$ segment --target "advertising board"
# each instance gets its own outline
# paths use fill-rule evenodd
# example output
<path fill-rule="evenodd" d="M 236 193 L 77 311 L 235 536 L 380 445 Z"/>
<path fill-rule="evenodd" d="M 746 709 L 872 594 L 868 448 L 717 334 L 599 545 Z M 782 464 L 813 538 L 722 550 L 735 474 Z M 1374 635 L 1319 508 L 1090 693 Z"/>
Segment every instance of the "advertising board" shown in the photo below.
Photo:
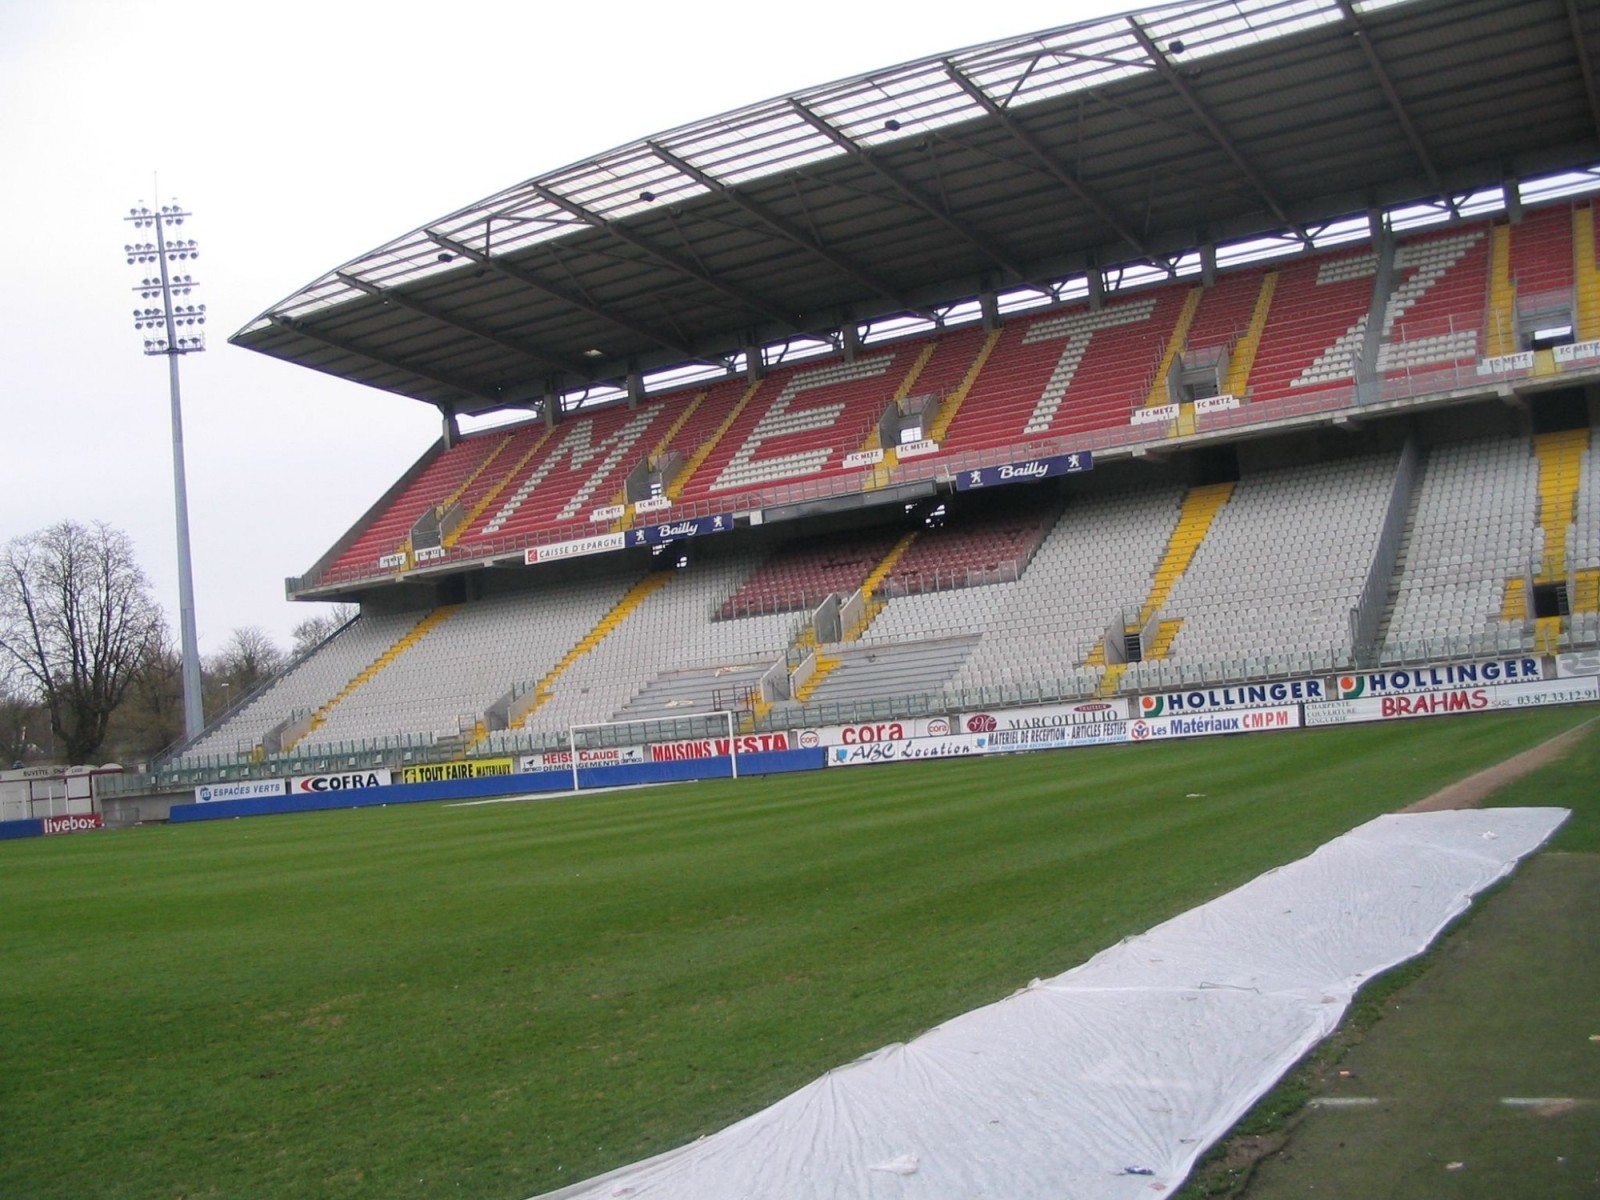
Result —
<path fill-rule="evenodd" d="M 499 776 L 513 774 L 515 765 L 511 757 L 465 760 L 402 767 L 399 781 L 406 784 L 439 782 Z"/>
<path fill-rule="evenodd" d="M 1061 475 L 1088 471 L 1093 468 L 1093 454 L 1087 451 L 1027 460 L 997 466 L 977 468 L 963 471 L 956 475 L 954 481 L 957 491 L 965 491 L 1000 485 L 1031 482 Z"/>
<path fill-rule="evenodd" d="M 794 736 L 795 745 L 803 749 L 849 745 L 871 744 L 883 741 L 897 741 L 925 737 L 947 736 L 951 731 L 949 719 L 942 717 L 831 726 L 797 731 Z"/>
<path fill-rule="evenodd" d="M 103 821 L 101 815 L 97 813 L 73 814 L 41 818 L 42 835 L 49 836 L 81 832 L 103 828 Z"/>
<path fill-rule="evenodd" d="M 988 738 L 984 735 L 957 735 L 946 737 L 931 737 L 884 741 L 846 746 L 840 745 L 829 748 L 826 760 L 827 767 L 848 767 L 883 763 L 977 756 L 988 752 Z"/>
<path fill-rule="evenodd" d="M 1137 719 L 1128 724 L 1128 737 L 1131 742 L 1141 742 L 1300 728 L 1302 716 L 1298 705 L 1281 706 L 1189 715 L 1177 715 Z"/>
<path fill-rule="evenodd" d="M 281 796 L 288 792 L 288 782 L 283 779 L 267 779 L 212 783 L 197 786 L 194 790 L 197 803 L 208 803 L 226 800 L 245 799 L 263 796 Z"/>
<path fill-rule="evenodd" d="M 1540 658 L 1523 656 L 1474 662 L 1372 672 L 1343 674 L 1335 678 L 1333 696 L 1317 698 L 1358 699 L 1367 696 L 1490 685 L 1545 678 Z"/>
<path fill-rule="evenodd" d="M 305 794 L 357 789 L 390 785 L 393 773 L 387 768 L 373 769 L 293 777 L 290 781 L 290 794 Z"/>
<path fill-rule="evenodd" d="M 579 749 L 577 762 L 580 767 L 605 766 L 645 762 L 645 748 L 641 746 L 628 746 L 590 749 Z M 519 773 L 535 773 L 545 771 L 570 769 L 572 765 L 571 752 L 564 750 L 526 755 L 519 758 L 517 769 Z"/>
<path fill-rule="evenodd" d="M 663 762 L 728 756 L 732 752 L 743 754 L 759 753 L 792 749 L 788 733 L 740 735 L 731 741 L 727 737 L 694 739 L 652 744 L 646 748 L 651 762 Z"/>
<path fill-rule="evenodd" d="M 1484 686 L 1365 696 L 1305 705 L 1305 723 L 1309 726 L 1338 725 L 1457 713 L 1507 710 L 1600 700 L 1600 678 L 1592 677 L 1540 680 Z"/>
<path fill-rule="evenodd" d="M 1125 720 L 1130 717 L 1130 701 L 1124 697 L 1105 700 L 1093 700 L 1018 709 L 1006 709 L 961 714 L 957 719 L 957 731 L 969 733 L 982 733 L 994 730 L 1036 728 L 1098 722 Z"/>
<path fill-rule="evenodd" d="M 1250 708 L 1264 708 L 1297 701 L 1320 701 L 1329 698 L 1325 682 L 1319 679 L 1297 679 L 1145 695 L 1138 699 L 1138 716 L 1146 718 L 1155 718 L 1169 715 L 1231 711 Z"/>

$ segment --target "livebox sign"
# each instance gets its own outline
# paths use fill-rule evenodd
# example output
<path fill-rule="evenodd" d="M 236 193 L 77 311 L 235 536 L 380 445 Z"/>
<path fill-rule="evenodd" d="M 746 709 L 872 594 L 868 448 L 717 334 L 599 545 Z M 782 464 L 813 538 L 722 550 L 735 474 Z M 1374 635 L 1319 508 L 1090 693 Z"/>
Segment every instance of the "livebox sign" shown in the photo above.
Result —
<path fill-rule="evenodd" d="M 98 813 L 90 814 L 73 814 L 42 818 L 42 834 L 48 836 L 81 832 L 103 828 L 103 820 Z"/>

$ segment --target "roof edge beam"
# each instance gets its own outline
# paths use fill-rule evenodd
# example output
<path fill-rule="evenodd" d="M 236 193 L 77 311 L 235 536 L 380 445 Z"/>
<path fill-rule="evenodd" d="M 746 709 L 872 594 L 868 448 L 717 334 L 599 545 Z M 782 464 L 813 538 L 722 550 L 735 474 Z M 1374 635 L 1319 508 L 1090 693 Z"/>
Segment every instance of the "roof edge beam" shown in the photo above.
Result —
<path fill-rule="evenodd" d="M 536 182 L 528 184 L 529 190 L 594 228 L 600 230 L 646 254 L 670 270 L 713 289 L 746 308 L 785 328 L 797 333 L 803 331 L 800 315 L 787 313 L 767 299 L 718 278 L 709 272 L 617 223 L 610 221 L 542 184 Z"/>
<path fill-rule="evenodd" d="M 1443 194 L 1444 190 L 1440 178 L 1425 144 L 1378 53 L 1365 26 L 1350 0 L 1337 0 L 1338 5 L 1354 35 L 1376 80 L 1427 178 L 1435 190 Z"/>
<path fill-rule="evenodd" d="M 1134 15 L 1125 17 L 1136 39 L 1144 50 L 1151 65 L 1166 81 L 1200 121 L 1211 138 L 1241 172 L 1275 217 L 1310 244 L 1304 229 L 1290 219 L 1283 205 L 1261 175 L 1246 159 L 1230 137 L 1164 56 Z"/>
<path fill-rule="evenodd" d="M 502 403 L 501 389 L 443 375 L 404 360 L 383 355 L 349 340 L 317 330 L 300 320 L 277 313 L 270 313 L 267 318 L 276 326 L 343 352 L 411 375 L 427 382 L 452 389 L 474 398 L 496 404 Z"/>
<path fill-rule="evenodd" d="M 527 347 L 470 322 L 443 312 L 431 305 L 393 289 L 377 285 L 341 270 L 336 276 L 345 284 L 385 303 L 390 303 L 514 353 L 545 370 L 559 370 L 582 374 L 586 371 L 585 365 L 564 358 L 556 353 Z"/>
<path fill-rule="evenodd" d="M 653 139 L 645 143 L 664 162 L 688 177 L 697 181 L 758 220 L 787 240 L 826 262 L 868 289 L 899 307 L 905 307 L 907 303 L 898 290 L 851 260 L 795 226 L 785 218 L 736 189 L 714 178 Z"/>
<path fill-rule="evenodd" d="M 1141 256 L 1154 261 L 1148 248 L 1137 234 L 1120 219 L 1100 197 L 1070 174 L 1038 139 L 951 61 L 946 58 L 944 65 L 948 76 L 1042 164 L 1047 172 L 1088 207 L 1098 218 Z"/>
<path fill-rule="evenodd" d="M 905 199 L 938 221 L 982 253 L 992 265 L 1020 281 L 1027 278 L 1027 273 L 1004 252 L 982 234 L 948 212 L 895 170 L 852 140 L 810 109 L 800 99 L 791 97 L 788 103 L 796 114 L 856 160 L 890 183 Z"/>
<path fill-rule="evenodd" d="M 1575 0 L 1565 0 L 1565 8 L 1577 58 L 1596 134 L 1600 138 L 1600 93 L 1597 89 L 1594 71 L 1589 57 L 1580 15 Z"/>
<path fill-rule="evenodd" d="M 428 227 L 423 234 L 443 249 L 466 258 L 495 271 L 503 277 L 616 325 L 620 329 L 655 343 L 663 348 L 691 359 L 697 357 L 692 349 L 680 340 L 660 331 L 585 300 L 581 296 L 549 283 L 525 268 L 505 261 Z"/>

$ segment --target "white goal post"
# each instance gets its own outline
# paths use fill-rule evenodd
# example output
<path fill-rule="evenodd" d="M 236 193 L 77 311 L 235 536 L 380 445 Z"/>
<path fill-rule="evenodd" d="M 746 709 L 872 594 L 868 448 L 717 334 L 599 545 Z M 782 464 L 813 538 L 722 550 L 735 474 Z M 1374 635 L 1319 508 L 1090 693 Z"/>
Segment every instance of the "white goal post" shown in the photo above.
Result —
<path fill-rule="evenodd" d="M 735 726 L 736 713 L 729 710 L 716 710 L 687 718 L 640 718 L 629 720 L 585 723 L 568 725 L 568 749 L 574 792 L 581 790 L 579 770 L 579 732 L 640 728 L 641 738 L 602 738 L 598 746 L 643 746 L 658 740 L 685 740 L 685 736 L 670 727 L 688 722 L 703 723 L 718 720 L 725 726 L 732 777 L 738 779 L 738 750 Z M 583 749 L 592 748 L 586 744 Z"/>

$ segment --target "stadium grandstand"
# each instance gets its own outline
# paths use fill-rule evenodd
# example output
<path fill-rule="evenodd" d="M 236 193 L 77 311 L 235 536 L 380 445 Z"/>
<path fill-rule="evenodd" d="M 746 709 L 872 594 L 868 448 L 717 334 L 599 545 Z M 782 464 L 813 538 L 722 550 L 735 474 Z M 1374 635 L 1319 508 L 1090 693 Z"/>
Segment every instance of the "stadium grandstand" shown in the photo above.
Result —
<path fill-rule="evenodd" d="M 1101 701 L 1188 686 L 1592 648 L 1600 641 L 1600 473 L 1591 432 L 1600 411 L 1600 97 L 1593 72 L 1600 6 L 1587 0 L 1194 0 L 959 50 L 745 107 L 545 173 L 419 227 L 323 275 L 234 333 L 232 343 L 437 408 L 442 434 L 307 572 L 286 582 L 291 598 L 356 601 L 360 615 L 127 787 L 184 788 L 202 782 L 558 748 L 574 724 L 636 720 L 683 737 L 727 710 L 751 733 L 1060 700 Z"/>

